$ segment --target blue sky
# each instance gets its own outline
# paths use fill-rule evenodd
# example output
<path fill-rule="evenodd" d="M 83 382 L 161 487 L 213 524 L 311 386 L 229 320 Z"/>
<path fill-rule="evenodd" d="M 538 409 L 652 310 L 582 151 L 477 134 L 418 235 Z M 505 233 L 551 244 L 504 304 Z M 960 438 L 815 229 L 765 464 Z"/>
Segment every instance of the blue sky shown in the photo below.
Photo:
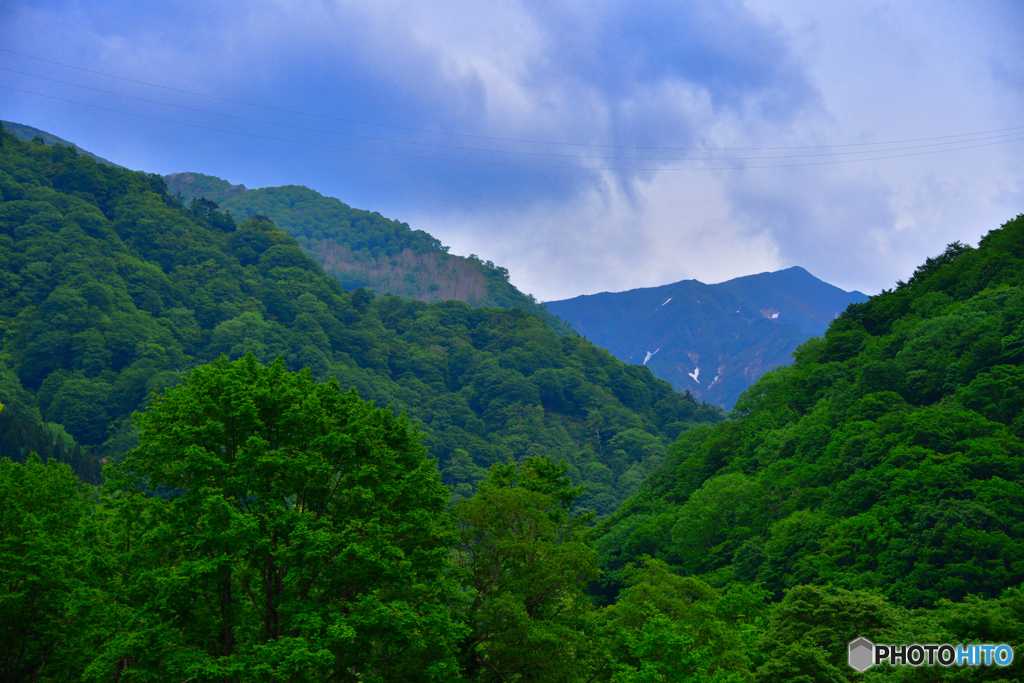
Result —
<path fill-rule="evenodd" d="M 980 235 L 1024 210 L 1024 5 L 1018 2 L 806 2 L 456 1 L 300 2 L 278 1 L 141 3 L 32 1 L 0 3 L 0 104 L 0 117 L 42 128 L 129 167 L 152 172 L 200 171 L 253 187 L 298 183 L 431 232 L 458 253 L 474 253 L 510 268 L 514 284 L 544 300 L 697 278 L 706 282 L 798 265 L 841 287 L 877 293 L 955 240 L 975 243 Z"/>

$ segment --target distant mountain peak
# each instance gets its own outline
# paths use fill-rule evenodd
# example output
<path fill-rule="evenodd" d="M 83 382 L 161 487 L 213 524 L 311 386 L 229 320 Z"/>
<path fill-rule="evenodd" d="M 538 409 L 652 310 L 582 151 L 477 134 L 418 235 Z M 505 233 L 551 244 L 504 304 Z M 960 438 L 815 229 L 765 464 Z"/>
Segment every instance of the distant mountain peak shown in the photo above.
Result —
<path fill-rule="evenodd" d="M 868 300 L 861 292 L 847 292 L 817 278 L 801 267 L 795 266 L 781 270 L 744 276 L 713 285 L 690 279 L 656 287 L 641 288 L 617 293 L 606 292 L 547 303 L 549 311 L 569 321 L 591 341 L 606 348 L 622 360 L 647 366 L 658 376 L 672 383 L 676 391 L 688 390 L 699 399 L 730 409 L 740 393 L 763 373 L 787 362 L 798 344 L 824 332 L 832 320 L 850 304 Z"/>
<path fill-rule="evenodd" d="M 507 270 L 474 256 L 463 257 L 452 254 L 438 239 L 421 230 L 414 230 L 406 223 L 385 218 L 379 212 L 356 209 L 338 199 L 301 185 L 288 185 L 253 189 L 213 176 L 191 171 L 164 176 L 170 193 L 186 202 L 201 197 L 211 199 L 237 219 L 244 219 L 257 214 L 268 217 L 278 228 L 294 237 L 307 255 L 347 289 L 368 288 L 380 294 L 387 293 L 428 302 L 456 299 L 477 306 L 494 306 L 527 310 L 540 317 L 559 335 L 572 334 L 569 327 L 511 284 Z"/>

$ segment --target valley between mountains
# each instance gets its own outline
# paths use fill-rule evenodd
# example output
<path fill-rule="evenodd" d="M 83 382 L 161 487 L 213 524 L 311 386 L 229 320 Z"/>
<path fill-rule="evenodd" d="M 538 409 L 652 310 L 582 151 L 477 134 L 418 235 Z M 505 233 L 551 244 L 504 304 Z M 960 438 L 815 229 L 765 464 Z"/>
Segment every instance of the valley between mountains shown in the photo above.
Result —
<path fill-rule="evenodd" d="M 293 681 L 523 683 L 734 683 L 1021 680 L 1024 637 L 1024 214 L 993 227 L 975 246 L 956 241 L 877 296 L 843 292 L 797 267 L 708 285 L 693 281 L 541 304 L 512 286 L 508 271 L 483 258 L 455 256 L 429 234 L 296 185 L 252 190 L 198 172 L 163 176 L 127 170 L 31 126 L 5 124 L 0 133 L 0 666 L 5 681 Z M 992 665 L 850 667 L 846 647 L 860 637 L 875 643 L 1007 644 L 1017 659 Z"/>
<path fill-rule="evenodd" d="M 250 190 L 215 177 L 189 172 L 167 176 L 169 190 L 186 202 L 205 198 L 219 203 L 219 208 L 239 216 L 260 214 L 270 217 L 278 227 L 295 238 L 311 258 L 348 289 L 362 287 L 423 301 L 461 300 L 475 306 L 493 305 L 522 308 L 542 317 L 557 333 L 564 334 L 570 328 L 629 364 L 644 365 L 679 391 L 729 411 L 741 393 L 766 371 L 787 363 L 798 345 L 821 333 L 850 304 L 868 300 L 861 292 L 847 292 L 819 280 L 797 266 L 777 273 L 761 273 L 713 285 L 690 281 L 624 292 L 589 295 L 537 305 L 531 296 L 525 296 L 508 282 L 508 272 L 488 261 L 451 255 L 434 237 L 372 212 L 356 210 L 307 188 L 294 186 Z"/>

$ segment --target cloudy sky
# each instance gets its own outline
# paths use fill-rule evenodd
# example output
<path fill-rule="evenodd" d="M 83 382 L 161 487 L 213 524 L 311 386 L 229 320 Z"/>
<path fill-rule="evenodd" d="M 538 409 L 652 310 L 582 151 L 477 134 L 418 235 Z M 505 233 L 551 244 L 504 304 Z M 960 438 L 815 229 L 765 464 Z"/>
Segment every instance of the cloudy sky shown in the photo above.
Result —
<path fill-rule="evenodd" d="M 797 265 L 838 286 L 876 294 L 955 240 L 970 242 L 1024 210 L 1024 7 L 1021 2 L 775 0 L 672 2 L 616 0 L 378 0 L 374 2 L 267 0 L 188 2 L 5 0 L 0 9 L 0 117 L 44 129 L 125 166 L 152 172 L 200 171 L 253 187 L 297 183 L 428 231 L 461 254 L 475 253 L 511 269 L 513 283 L 544 301 L 697 278 L 707 283 Z"/>

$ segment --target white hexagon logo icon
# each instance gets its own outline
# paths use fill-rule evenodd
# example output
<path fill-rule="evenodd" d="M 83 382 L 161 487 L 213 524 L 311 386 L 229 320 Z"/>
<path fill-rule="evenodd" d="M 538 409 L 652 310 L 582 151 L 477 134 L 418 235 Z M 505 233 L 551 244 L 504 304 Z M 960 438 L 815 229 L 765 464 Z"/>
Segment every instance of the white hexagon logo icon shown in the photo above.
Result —
<path fill-rule="evenodd" d="M 870 641 L 864 638 L 859 638 L 849 643 L 848 648 L 848 662 L 851 667 L 859 672 L 863 672 L 873 665 L 873 660 L 874 644 Z"/>

